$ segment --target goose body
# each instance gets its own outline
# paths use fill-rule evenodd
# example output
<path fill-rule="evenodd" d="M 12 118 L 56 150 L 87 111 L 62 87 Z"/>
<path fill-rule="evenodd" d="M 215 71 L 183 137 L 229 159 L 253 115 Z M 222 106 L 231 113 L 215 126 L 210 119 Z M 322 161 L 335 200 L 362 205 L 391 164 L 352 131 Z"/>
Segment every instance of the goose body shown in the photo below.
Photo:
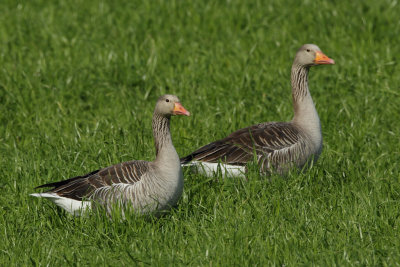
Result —
<path fill-rule="evenodd" d="M 333 60 L 327 57 L 316 45 L 306 44 L 299 49 L 293 63 L 291 73 L 291 79 L 294 116 L 291 122 L 269 122 L 257 124 L 234 132 L 225 138 L 208 144 L 180 159 L 183 166 L 192 166 L 199 172 L 211 177 L 217 171 L 226 176 L 244 176 L 247 170 L 247 163 L 256 161 L 261 174 L 267 174 L 273 171 L 282 174 L 287 173 L 290 168 L 295 167 L 301 168 L 305 165 L 317 160 L 322 150 L 322 138 L 320 120 L 308 88 L 308 73 L 311 66 L 325 64 L 334 64 Z"/>
<path fill-rule="evenodd" d="M 171 95 L 164 95 L 158 99 L 154 113 L 152 126 L 156 149 L 156 159 L 151 162 L 137 160 L 121 163 L 80 176 L 57 182 L 42 185 L 36 188 L 52 187 L 48 192 L 31 194 L 32 196 L 47 198 L 71 214 L 78 215 L 84 210 L 89 210 L 98 206 L 104 207 L 109 214 L 116 205 L 130 208 L 141 214 L 158 213 L 168 209 L 176 204 L 183 191 L 183 176 L 178 155 L 172 143 L 169 126 L 171 115 L 190 115 L 180 103 L 178 97 Z"/>

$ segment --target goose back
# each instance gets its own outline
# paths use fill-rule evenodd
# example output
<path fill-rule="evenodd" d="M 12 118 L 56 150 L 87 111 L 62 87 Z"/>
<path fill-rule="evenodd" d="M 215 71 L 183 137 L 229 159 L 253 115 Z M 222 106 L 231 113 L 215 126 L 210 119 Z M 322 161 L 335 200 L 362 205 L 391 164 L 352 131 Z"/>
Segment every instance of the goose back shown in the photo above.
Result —
<path fill-rule="evenodd" d="M 136 160 L 121 163 L 62 181 L 42 185 L 36 188 L 51 188 L 48 192 L 31 194 L 33 196 L 47 198 L 71 213 L 78 215 L 81 208 L 91 208 L 99 206 L 105 207 L 109 214 L 115 205 L 121 204 L 125 207 L 131 208 L 139 213 L 156 213 L 168 209 L 176 204 L 183 191 L 183 176 L 178 156 L 172 142 L 170 134 L 169 121 L 172 115 L 191 115 L 181 104 L 178 98 L 172 95 L 164 95 L 158 99 L 153 116 L 153 132 L 156 149 L 156 160 L 151 162 Z"/>
<path fill-rule="evenodd" d="M 181 163 L 188 166 L 207 166 L 209 170 L 216 170 L 215 164 L 222 164 L 222 169 L 232 170 L 233 176 L 239 176 L 248 170 L 244 167 L 247 163 L 256 160 L 261 173 L 269 173 L 273 170 L 283 174 L 293 167 L 302 168 L 307 162 L 317 160 L 322 150 L 322 137 L 320 121 L 308 88 L 308 74 L 310 67 L 323 64 L 334 64 L 334 61 L 321 52 L 317 45 L 307 44 L 301 47 L 296 54 L 292 67 L 291 74 L 292 95 L 294 112 L 294 116 L 292 122 L 271 122 L 254 125 L 234 132 L 225 138 L 211 143 L 200 148 L 185 157 L 181 158 Z M 213 171 L 204 171 L 206 175 L 211 176 Z M 237 168 L 233 166 L 241 166 L 244 168 Z"/>
<path fill-rule="evenodd" d="M 181 158 L 181 163 L 186 164 L 193 160 L 202 162 L 244 166 L 249 162 L 256 160 L 261 172 L 266 173 L 273 169 L 281 173 L 285 173 L 291 166 L 291 162 L 301 167 L 306 163 L 306 159 L 309 154 L 315 152 L 307 146 L 308 137 L 295 125 L 287 122 L 270 122 L 268 123 L 262 123 L 238 130 L 225 138 L 211 143 L 202 147 L 185 157 Z"/>

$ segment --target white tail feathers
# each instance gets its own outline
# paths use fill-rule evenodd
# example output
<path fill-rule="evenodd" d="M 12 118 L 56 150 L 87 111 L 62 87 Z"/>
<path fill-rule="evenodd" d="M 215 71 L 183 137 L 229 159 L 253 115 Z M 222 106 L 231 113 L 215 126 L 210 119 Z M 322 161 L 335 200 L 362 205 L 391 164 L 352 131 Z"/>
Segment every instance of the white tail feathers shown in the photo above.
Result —
<path fill-rule="evenodd" d="M 81 201 L 68 198 L 64 197 L 62 197 L 54 193 L 32 193 L 34 194 L 30 194 L 30 196 L 44 198 L 48 199 L 53 202 L 58 206 L 64 209 L 68 212 L 76 216 L 78 216 L 83 212 L 89 209 L 91 209 L 91 202 L 89 201 Z"/>
<path fill-rule="evenodd" d="M 215 176 L 216 174 L 221 173 L 223 177 L 239 177 L 244 178 L 245 176 L 245 167 L 243 166 L 231 165 L 219 163 L 212 163 L 195 161 L 191 161 L 191 162 L 184 164 L 182 164 L 182 167 L 189 167 L 194 171 L 198 173 L 206 176 L 209 177 Z"/>

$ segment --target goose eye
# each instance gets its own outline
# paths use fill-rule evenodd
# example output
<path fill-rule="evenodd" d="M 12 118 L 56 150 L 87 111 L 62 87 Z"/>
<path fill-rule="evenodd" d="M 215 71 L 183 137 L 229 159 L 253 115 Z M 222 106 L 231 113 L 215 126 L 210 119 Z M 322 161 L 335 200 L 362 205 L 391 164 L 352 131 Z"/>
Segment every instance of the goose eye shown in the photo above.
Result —
<path fill-rule="evenodd" d="M 310 49 L 306 49 L 307 52 L 310 52 Z"/>
<path fill-rule="evenodd" d="M 170 102 L 170 100 L 168 99 L 166 99 L 166 102 Z"/>

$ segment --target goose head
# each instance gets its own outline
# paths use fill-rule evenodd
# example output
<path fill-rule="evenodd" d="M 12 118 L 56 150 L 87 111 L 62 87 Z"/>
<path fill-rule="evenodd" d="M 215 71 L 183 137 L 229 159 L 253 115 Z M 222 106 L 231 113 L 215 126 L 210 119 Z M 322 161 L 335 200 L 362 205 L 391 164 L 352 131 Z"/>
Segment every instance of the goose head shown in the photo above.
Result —
<path fill-rule="evenodd" d="M 311 44 L 304 44 L 298 51 L 296 55 L 295 60 L 296 65 L 300 65 L 309 67 L 311 66 L 327 64 L 335 64 L 334 60 L 325 55 L 317 45 Z"/>
<path fill-rule="evenodd" d="M 185 109 L 181 104 L 177 96 L 173 95 L 167 95 L 160 96 L 156 104 L 155 111 L 157 113 L 166 117 L 170 117 L 172 115 L 183 115 L 190 116 L 190 112 Z"/>

